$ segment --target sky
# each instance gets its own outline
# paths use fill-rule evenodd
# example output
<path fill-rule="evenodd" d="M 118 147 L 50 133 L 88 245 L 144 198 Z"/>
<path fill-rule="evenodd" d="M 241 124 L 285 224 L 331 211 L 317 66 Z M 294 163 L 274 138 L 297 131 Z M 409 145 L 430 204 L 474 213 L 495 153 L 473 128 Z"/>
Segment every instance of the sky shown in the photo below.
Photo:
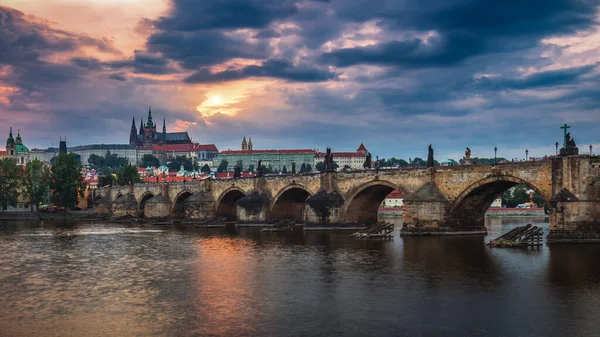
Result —
<path fill-rule="evenodd" d="M 472 149 L 472 157 L 493 157 L 496 146 L 500 157 L 523 158 L 527 148 L 531 157 L 554 154 L 556 141 L 562 142 L 561 124 L 568 123 L 581 152 L 588 153 L 590 143 L 600 152 L 600 7 L 597 1 L 539 0 L 201 0 L 1 0 L 0 5 L 0 132 L 8 133 L 9 126 L 19 130 L 28 148 L 54 146 L 62 135 L 70 145 L 98 143 L 127 143 L 133 117 L 138 127 L 151 105 L 154 119 L 160 127 L 165 116 L 168 131 L 187 131 L 195 142 L 216 144 L 220 150 L 239 149 L 242 137 L 251 137 L 255 149 L 331 148 L 335 151 L 354 151 L 362 141 L 374 157 L 426 158 L 429 143 L 435 148 L 436 159 L 461 158 L 467 146 Z"/>

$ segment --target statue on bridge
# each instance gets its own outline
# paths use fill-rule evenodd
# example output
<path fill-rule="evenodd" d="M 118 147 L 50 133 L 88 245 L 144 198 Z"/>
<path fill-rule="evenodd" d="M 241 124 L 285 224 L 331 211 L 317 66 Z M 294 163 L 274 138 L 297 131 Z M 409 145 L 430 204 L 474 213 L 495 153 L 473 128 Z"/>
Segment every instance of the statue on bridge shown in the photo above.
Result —
<path fill-rule="evenodd" d="M 334 165 L 334 160 L 332 152 L 330 147 L 327 147 L 327 150 L 324 161 L 324 171 L 327 172 L 335 172 Z"/>
<path fill-rule="evenodd" d="M 435 166 L 434 165 L 434 160 L 433 153 L 434 153 L 431 143 L 428 148 L 428 155 L 427 164 L 427 168 Z"/>
<path fill-rule="evenodd" d="M 363 168 L 365 168 L 370 169 L 372 166 L 372 159 L 371 154 L 372 153 L 368 152 L 366 158 L 365 163 L 364 161 Z"/>
<path fill-rule="evenodd" d="M 295 175 L 296 173 L 296 165 L 295 161 L 292 161 L 291 167 L 292 165 L 291 173 Z"/>
<path fill-rule="evenodd" d="M 234 173 L 233 177 L 236 178 L 240 178 L 242 175 L 241 171 L 241 167 L 239 165 L 235 165 L 234 169 Z"/>
<path fill-rule="evenodd" d="M 471 156 L 471 149 L 468 147 L 467 146 L 465 153 L 465 160 L 468 161 L 470 160 Z"/>
<path fill-rule="evenodd" d="M 258 163 L 256 171 L 256 177 L 264 177 L 264 169 L 262 165 L 262 160 L 259 160 Z"/>
<path fill-rule="evenodd" d="M 570 133 L 570 132 L 566 134 L 565 139 L 565 143 L 566 149 L 565 147 L 561 148 L 560 153 L 561 156 L 576 155 L 578 155 L 578 148 L 576 145 L 574 138 L 571 138 Z"/>

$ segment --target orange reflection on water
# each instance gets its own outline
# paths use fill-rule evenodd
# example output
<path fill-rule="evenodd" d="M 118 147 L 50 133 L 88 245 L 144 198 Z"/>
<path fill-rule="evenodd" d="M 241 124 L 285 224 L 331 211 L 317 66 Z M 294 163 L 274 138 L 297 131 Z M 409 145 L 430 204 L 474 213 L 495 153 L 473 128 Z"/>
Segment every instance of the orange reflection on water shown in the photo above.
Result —
<path fill-rule="evenodd" d="M 251 335 L 259 331 L 261 319 L 261 304 L 256 301 L 261 298 L 263 280 L 262 282 L 259 268 L 260 258 L 255 256 L 254 242 L 238 238 L 213 237 L 200 240 L 197 246 L 198 258 L 195 267 L 196 280 L 195 285 L 198 290 L 198 317 L 202 317 L 203 321 L 196 333 L 203 335 L 208 334 L 222 336 L 245 335 Z"/>

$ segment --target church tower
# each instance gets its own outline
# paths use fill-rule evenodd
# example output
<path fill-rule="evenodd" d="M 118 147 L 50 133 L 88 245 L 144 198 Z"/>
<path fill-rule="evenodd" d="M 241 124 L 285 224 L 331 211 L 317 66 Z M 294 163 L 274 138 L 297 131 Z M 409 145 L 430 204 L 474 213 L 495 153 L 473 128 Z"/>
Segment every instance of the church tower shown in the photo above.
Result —
<path fill-rule="evenodd" d="M 248 150 L 248 146 L 245 136 L 244 136 L 241 146 L 241 150 L 244 151 Z"/>
<path fill-rule="evenodd" d="M 251 151 L 253 150 L 253 147 L 251 137 L 249 137 L 248 146 L 248 150 Z"/>
<path fill-rule="evenodd" d="M 9 135 L 7 139 L 6 146 L 6 150 L 8 158 L 9 157 L 14 158 L 16 154 L 16 145 L 15 141 L 13 137 L 12 131 L 12 127 L 10 127 Z"/>
<path fill-rule="evenodd" d="M 144 128 L 144 132 L 143 145 L 146 146 L 152 146 L 153 144 L 154 135 L 156 134 L 156 125 L 157 124 L 153 123 L 151 111 L 151 107 L 149 107 L 148 115 L 148 119 L 146 123 Z"/>
<path fill-rule="evenodd" d="M 142 135 L 143 137 L 144 131 L 144 125 L 143 118 L 141 118 L 141 121 L 139 131 L 139 135 Z"/>
<path fill-rule="evenodd" d="M 131 127 L 130 134 L 130 138 L 129 142 L 131 146 L 137 146 L 137 129 L 135 123 L 135 117 L 133 117 L 132 125 Z"/>

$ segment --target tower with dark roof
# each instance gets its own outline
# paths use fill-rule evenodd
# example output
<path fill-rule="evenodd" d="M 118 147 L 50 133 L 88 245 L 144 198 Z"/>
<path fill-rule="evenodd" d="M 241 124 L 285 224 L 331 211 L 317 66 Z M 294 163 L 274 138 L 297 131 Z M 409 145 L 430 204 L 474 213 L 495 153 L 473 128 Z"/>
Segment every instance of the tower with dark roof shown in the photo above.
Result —
<path fill-rule="evenodd" d="M 15 141 L 13 137 L 12 131 L 12 127 L 10 127 L 9 136 L 8 136 L 6 144 L 6 148 L 7 156 L 15 156 L 16 149 L 16 145 Z"/>
<path fill-rule="evenodd" d="M 60 138 L 59 145 L 59 154 L 65 154 L 67 153 L 66 136 L 65 139 Z"/>
<path fill-rule="evenodd" d="M 249 137 L 248 146 L 248 150 L 251 151 L 253 150 L 253 147 L 251 137 Z"/>
<path fill-rule="evenodd" d="M 130 132 L 130 137 L 129 144 L 133 146 L 137 146 L 137 129 L 135 123 L 135 117 L 133 117 L 133 119 Z"/>
<path fill-rule="evenodd" d="M 156 133 L 156 125 L 152 120 L 151 108 L 149 106 L 148 117 L 147 121 L 144 127 L 144 131 L 143 144 L 145 146 L 149 146 L 153 145 L 154 137 Z"/>
<path fill-rule="evenodd" d="M 144 122 L 142 117 L 141 120 L 139 131 L 139 135 L 142 135 L 143 137 L 144 131 Z"/>
<path fill-rule="evenodd" d="M 248 150 L 248 145 L 245 137 L 244 135 L 243 140 L 241 144 L 241 150 L 243 151 Z"/>

